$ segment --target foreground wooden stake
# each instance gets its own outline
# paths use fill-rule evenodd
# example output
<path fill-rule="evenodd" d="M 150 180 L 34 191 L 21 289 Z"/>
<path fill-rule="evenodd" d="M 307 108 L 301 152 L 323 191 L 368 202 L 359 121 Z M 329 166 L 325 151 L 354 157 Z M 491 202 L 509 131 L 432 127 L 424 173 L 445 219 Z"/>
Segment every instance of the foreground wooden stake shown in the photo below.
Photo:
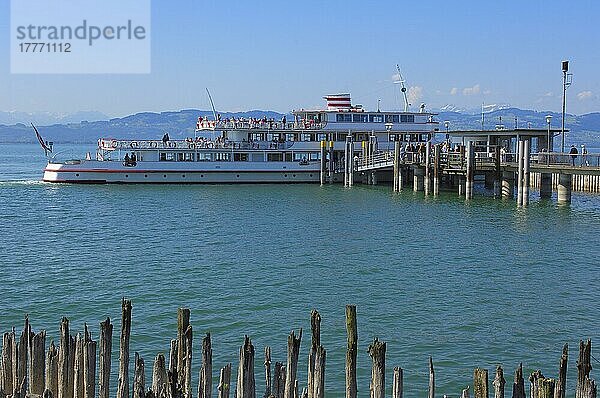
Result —
<path fill-rule="evenodd" d="M 285 389 L 286 378 L 286 374 L 285 365 L 279 361 L 275 363 L 274 373 L 273 390 L 273 394 L 275 398 L 283 398 Z"/>
<path fill-rule="evenodd" d="M 3 338 L 2 356 L 1 360 L 2 370 L 1 374 L 2 380 L 0 380 L 0 387 L 2 388 L 5 395 L 10 395 L 14 392 L 13 373 L 12 354 L 14 349 L 13 347 L 16 343 L 16 336 L 14 328 L 11 332 L 4 333 Z"/>
<path fill-rule="evenodd" d="M 119 360 L 120 364 L 119 369 L 119 375 L 117 391 L 117 398 L 129 398 L 130 395 L 129 390 L 129 380 L 128 376 L 129 372 L 129 365 L 130 361 L 129 348 L 131 328 L 131 314 L 132 308 L 131 301 L 123 298 L 122 301 L 122 316 L 120 342 L 120 351 Z"/>
<path fill-rule="evenodd" d="M 286 379 L 285 383 L 284 398 L 294 398 L 298 395 L 296 391 L 298 357 L 299 353 L 302 335 L 302 329 L 300 329 L 298 337 L 297 338 L 293 330 L 288 337 L 287 353 Z"/>
<path fill-rule="evenodd" d="M 514 377 L 513 389 L 512 398 L 525 398 L 525 391 L 523 374 L 522 369 L 522 363 L 521 363 L 515 372 Z"/>
<path fill-rule="evenodd" d="M 77 333 L 75 340 L 74 363 L 74 372 L 73 376 L 74 382 L 74 392 L 73 394 L 74 398 L 84 398 L 83 371 L 84 364 L 83 355 L 83 344 L 84 342 L 80 333 Z"/>
<path fill-rule="evenodd" d="M 69 394 L 69 355 L 70 345 L 69 320 L 65 317 L 63 317 L 61 322 L 60 331 L 60 344 L 58 354 L 58 398 L 72 398 L 72 388 Z"/>
<path fill-rule="evenodd" d="M 32 334 L 32 336 L 29 347 L 29 367 L 28 371 L 29 379 L 29 393 L 37 395 L 42 395 L 45 388 L 45 348 L 46 332 L 43 330 L 37 334 Z"/>
<path fill-rule="evenodd" d="M 468 385 L 467 388 L 463 389 L 461 394 L 461 398 L 470 398 L 470 388 Z"/>
<path fill-rule="evenodd" d="M 90 333 L 88 332 L 87 325 L 85 325 L 83 354 L 84 358 L 84 372 L 83 376 L 84 380 L 84 398 L 95 398 L 96 363 L 97 342 L 93 340 Z"/>
<path fill-rule="evenodd" d="M 48 392 L 55 398 L 58 397 L 58 360 L 59 354 L 57 349 L 54 344 L 52 340 L 46 356 L 45 381 L 45 393 Z"/>
<path fill-rule="evenodd" d="M 319 345 L 316 350 L 315 357 L 315 363 L 313 381 L 313 391 L 312 398 L 324 398 L 325 394 L 324 392 L 325 382 L 326 351 L 322 345 Z"/>
<path fill-rule="evenodd" d="M 167 396 L 167 389 L 168 377 L 166 367 L 166 362 L 164 354 L 157 354 L 154 362 L 152 376 L 152 390 L 155 398 L 161 398 Z"/>
<path fill-rule="evenodd" d="M 539 386 L 538 381 L 542 379 L 544 379 L 544 377 L 541 371 L 537 370 L 531 374 L 529 378 L 530 384 L 530 398 L 539 398 Z"/>
<path fill-rule="evenodd" d="M 311 346 L 309 354 L 308 366 L 307 383 L 307 388 L 308 398 L 313 398 L 314 386 L 313 382 L 314 378 L 315 366 L 315 360 L 317 347 L 320 345 L 320 332 L 321 316 L 317 310 L 311 310 Z"/>
<path fill-rule="evenodd" d="M 134 357 L 134 368 L 133 391 L 133 398 L 145 398 L 145 367 L 143 357 L 142 359 L 136 351 Z"/>
<path fill-rule="evenodd" d="M 346 305 L 346 319 L 347 341 L 347 347 L 345 367 L 346 379 L 346 398 L 357 398 L 357 393 L 356 368 L 357 366 L 357 349 L 358 337 L 356 315 L 356 305 Z"/>
<path fill-rule="evenodd" d="M 187 347 L 187 339 L 188 329 L 190 326 L 190 309 L 186 308 L 178 308 L 177 319 L 177 377 L 176 379 L 182 388 L 184 388 L 184 393 L 187 398 L 188 391 L 186 390 L 188 375 L 186 374 L 187 366 L 187 356 L 188 352 Z"/>
<path fill-rule="evenodd" d="M 567 371 L 568 353 L 568 343 L 563 346 L 562 354 L 560 359 L 558 379 L 555 386 L 554 398 L 565 398 L 566 388 Z"/>
<path fill-rule="evenodd" d="M 254 365 L 254 359 L 255 351 L 253 346 L 249 337 L 245 335 L 244 343 L 240 348 L 239 366 L 238 370 L 237 389 L 237 398 L 255 398 L 256 396 L 255 388 Z"/>
<path fill-rule="evenodd" d="M 228 363 L 225 367 L 221 368 L 218 389 L 218 398 L 229 398 L 230 394 L 230 387 L 231 371 L 232 365 Z"/>
<path fill-rule="evenodd" d="M 212 392 L 212 348 L 211 337 L 210 333 L 207 333 L 202 342 L 202 365 L 200 371 L 199 377 L 198 392 L 198 398 L 211 398 Z"/>
<path fill-rule="evenodd" d="M 384 398 L 385 394 L 385 364 L 386 342 L 380 342 L 376 337 L 371 345 L 369 345 L 368 352 L 372 360 L 372 374 L 370 386 L 370 398 Z"/>
<path fill-rule="evenodd" d="M 428 398 L 434 398 L 435 396 L 435 373 L 433 364 L 431 355 L 429 358 L 429 381 Z"/>
<path fill-rule="evenodd" d="M 264 366 L 265 368 L 265 391 L 264 398 L 267 398 L 271 396 L 271 391 L 272 387 L 271 383 L 271 349 L 268 345 L 267 347 L 266 345 L 264 354 L 265 354 Z"/>
<path fill-rule="evenodd" d="M 499 364 L 496 369 L 495 379 L 494 379 L 493 383 L 495 395 L 495 398 L 504 398 L 505 392 L 505 386 L 506 382 L 504 378 L 503 371 L 503 369 Z"/>
<path fill-rule="evenodd" d="M 580 341 L 579 354 L 579 358 L 577 362 L 578 374 L 577 384 L 575 398 L 583 398 L 585 392 L 587 392 L 583 390 L 586 389 L 586 378 L 588 378 L 591 370 L 591 341 L 589 338 L 586 342 Z"/>
<path fill-rule="evenodd" d="M 396 367 L 394 368 L 393 379 L 392 394 L 392 398 L 402 398 L 403 394 L 403 369 L 400 367 Z"/>
<path fill-rule="evenodd" d="M 474 398 L 489 398 L 488 373 L 487 369 L 476 368 L 474 371 L 473 388 Z"/>
<path fill-rule="evenodd" d="M 100 323 L 100 337 L 99 360 L 99 378 L 98 382 L 99 386 L 98 393 L 98 398 L 109 398 L 110 390 L 111 361 L 113 326 L 107 316 L 106 320 Z"/>

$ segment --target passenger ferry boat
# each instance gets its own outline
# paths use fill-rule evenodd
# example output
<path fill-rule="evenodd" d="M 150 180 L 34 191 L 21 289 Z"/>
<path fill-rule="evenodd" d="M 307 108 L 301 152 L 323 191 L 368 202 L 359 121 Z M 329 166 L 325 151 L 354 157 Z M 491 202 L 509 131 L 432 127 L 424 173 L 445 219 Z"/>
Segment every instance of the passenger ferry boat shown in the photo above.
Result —
<path fill-rule="evenodd" d="M 422 104 L 419 112 L 399 111 L 367 111 L 360 105 L 352 105 L 350 93 L 324 96 L 327 103 L 326 109 L 292 111 L 293 120 L 245 119 L 221 119 L 218 114 L 213 120 L 198 118 L 194 137 L 181 140 L 170 140 L 166 134 L 162 140 L 139 140 L 99 139 L 95 159 L 89 153 L 85 158 L 60 162 L 50 159 L 44 171 L 43 181 L 60 183 L 312 183 L 320 181 L 321 153 L 327 153 L 327 163 L 339 168 L 344 159 L 346 137 L 352 137 L 354 151 L 358 154 L 366 141 L 376 141 L 379 148 L 392 148 L 396 140 L 415 143 L 429 141 L 438 130 L 438 122 L 434 121 L 435 113 L 427 112 Z M 328 152 L 321 152 L 321 145 L 327 145 Z M 38 133 L 38 138 L 44 148 L 44 143 Z"/>

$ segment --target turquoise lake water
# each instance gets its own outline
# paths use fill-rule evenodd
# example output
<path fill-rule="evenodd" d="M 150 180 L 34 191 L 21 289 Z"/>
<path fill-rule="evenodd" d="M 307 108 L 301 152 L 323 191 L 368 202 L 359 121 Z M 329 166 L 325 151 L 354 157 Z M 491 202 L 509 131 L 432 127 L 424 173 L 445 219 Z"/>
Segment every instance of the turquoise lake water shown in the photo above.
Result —
<path fill-rule="evenodd" d="M 359 397 L 369 396 L 370 360 L 366 348 L 375 336 L 387 342 L 387 382 L 390 395 L 393 366 L 405 368 L 405 397 L 426 396 L 428 355 L 432 355 L 436 372 L 436 393 L 456 397 L 472 380 L 473 367 L 488 367 L 491 381 L 496 364 L 504 365 L 509 395 L 514 369 L 522 361 L 525 373 L 540 368 L 547 377 L 556 376 L 562 344 L 570 344 L 568 396 L 574 396 L 578 339 L 587 338 L 600 342 L 600 195 L 574 193 L 572 206 L 566 207 L 534 199 L 527 209 L 517 209 L 515 203 L 478 195 L 468 203 L 453 193 L 444 193 L 437 199 L 408 191 L 396 196 L 388 186 L 343 188 L 339 186 L 298 185 L 152 186 L 130 185 L 53 185 L 40 182 L 45 160 L 37 145 L 0 145 L 0 291 L 2 299 L 1 332 L 20 327 L 27 312 L 35 330 L 46 328 L 50 338 L 57 339 L 60 317 L 69 316 L 73 331 L 80 331 L 86 321 L 97 338 L 100 320 L 109 315 L 115 323 L 112 388 L 116 386 L 121 296 L 133 299 L 131 350 L 139 352 L 147 362 L 146 380 L 151 379 L 150 366 L 156 352 L 168 352 L 169 340 L 176 336 L 176 307 L 189 306 L 194 330 L 194 379 L 200 367 L 200 337 L 207 331 L 212 332 L 214 379 L 218 377 L 218 368 L 231 361 L 235 365 L 245 333 L 251 337 L 256 349 L 257 396 L 264 392 L 262 355 L 265 344 L 273 348 L 273 361 L 285 361 L 286 335 L 293 329 L 304 328 L 299 375 L 300 389 L 305 385 L 311 309 L 317 308 L 322 316 L 322 342 L 327 350 L 326 390 L 328 398 L 344 396 L 345 304 L 357 304 L 359 336 Z M 66 146 L 81 155 L 94 147 Z"/>

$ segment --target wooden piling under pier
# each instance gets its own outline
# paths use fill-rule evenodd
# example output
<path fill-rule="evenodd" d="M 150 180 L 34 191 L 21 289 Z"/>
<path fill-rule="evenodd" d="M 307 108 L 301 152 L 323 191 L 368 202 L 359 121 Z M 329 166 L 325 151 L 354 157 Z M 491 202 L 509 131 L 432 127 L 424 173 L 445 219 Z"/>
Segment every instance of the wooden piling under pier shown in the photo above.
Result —
<path fill-rule="evenodd" d="M 96 343 L 87 327 L 73 339 L 68 319 L 63 317 L 60 328 L 60 350 L 52 342 L 45 353 L 45 332 L 34 333 L 27 319 L 18 342 L 14 331 L 4 334 L 0 370 L 0 398 L 49 398 L 69 394 L 78 398 L 95 398 L 96 381 L 102 394 L 107 393 L 109 382 L 106 375 L 110 368 L 107 337 L 113 333 L 109 318 L 100 324 L 100 352 L 98 364 L 101 370 L 96 380 Z M 265 348 L 265 388 L 259 392 L 265 398 L 324 398 L 326 352 L 321 343 L 321 315 L 314 309 L 311 314 L 311 341 L 307 379 L 302 372 L 297 372 L 302 330 L 297 335 L 292 331 L 288 337 L 288 360 L 286 365 L 276 361 L 271 379 L 271 348 Z M 186 371 L 193 368 L 191 362 L 192 335 L 189 323 L 189 310 L 181 308 L 178 312 L 178 337 L 165 346 L 172 351 L 168 370 L 164 353 L 156 355 L 153 365 L 151 389 L 146 390 L 146 376 L 144 360 L 138 353 L 134 353 L 134 368 L 130 398 L 184 398 L 192 386 L 179 383 L 187 379 Z M 347 347 L 346 352 L 346 394 L 357 395 L 356 364 L 358 353 L 364 357 L 368 353 L 372 362 L 370 388 L 370 398 L 385 398 L 385 393 L 391 389 L 392 398 L 402 398 L 404 386 L 403 369 L 398 367 L 393 368 L 392 386 L 386 385 L 387 373 L 385 362 L 387 344 L 375 338 L 366 350 L 358 350 L 356 307 L 349 305 L 346 309 Z M 559 363 L 558 379 L 545 378 L 539 369 L 529 377 L 531 398 L 564 398 L 566 391 L 566 375 L 569 346 L 565 345 Z M 250 337 L 246 336 L 240 349 L 235 398 L 256 398 L 257 391 L 254 375 L 255 352 Z M 590 379 L 592 349 L 591 340 L 581 341 L 577 366 L 578 374 L 575 398 L 596 398 L 597 389 L 594 380 Z M 213 392 L 212 381 L 212 338 L 208 333 L 202 340 L 202 363 L 197 389 L 199 398 L 210 398 Z M 123 299 L 119 363 L 119 374 L 123 377 L 123 369 L 129 362 L 129 348 L 128 341 L 131 331 L 131 302 Z M 488 369 L 476 368 L 473 373 L 473 386 L 474 398 L 489 398 Z M 231 363 L 221 368 L 217 393 L 217 398 L 229 398 L 231 385 Z M 494 398 L 505 398 L 504 368 L 497 365 L 493 382 Z M 515 371 L 512 398 L 526 398 L 522 364 Z M 429 398 L 436 397 L 435 373 L 432 360 L 429 356 Z M 21 384 L 13 381 L 22 375 L 17 368 L 22 361 L 26 364 Z M 469 398 L 469 388 L 462 391 L 462 398 Z M 21 344 L 30 348 L 19 356 Z M 121 386 L 130 381 L 124 377 L 118 381 Z M 178 375 L 180 358 L 181 370 L 184 375 Z M 14 383 L 8 386 L 9 374 Z M 185 348 L 181 351 L 178 339 Z M 74 383 L 69 387 L 70 380 Z"/>

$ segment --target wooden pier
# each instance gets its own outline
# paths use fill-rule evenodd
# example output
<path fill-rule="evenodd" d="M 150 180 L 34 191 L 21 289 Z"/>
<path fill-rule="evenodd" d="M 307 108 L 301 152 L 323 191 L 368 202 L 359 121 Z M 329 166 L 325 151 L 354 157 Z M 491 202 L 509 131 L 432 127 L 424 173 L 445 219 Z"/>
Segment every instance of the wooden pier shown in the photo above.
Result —
<path fill-rule="evenodd" d="M 256 351 L 249 335 L 240 339 L 239 360 L 236 378 L 232 379 L 232 364 L 223 364 L 218 373 L 218 384 L 213 383 L 213 349 L 210 332 L 202 338 L 201 354 L 195 354 L 193 348 L 193 331 L 190 322 L 190 310 L 185 308 L 178 309 L 176 338 L 164 342 L 169 362 L 163 353 L 157 353 L 147 373 L 145 360 L 135 351 L 133 376 L 129 376 L 132 309 L 131 301 L 123 299 L 119 348 L 119 365 L 116 398 L 213 398 L 230 398 L 231 384 L 235 379 L 234 398 L 256 398 L 258 394 L 265 398 L 324 398 L 327 394 L 325 386 L 327 352 L 321 341 L 321 316 L 315 309 L 310 313 L 311 337 L 307 373 L 298 369 L 298 361 L 303 334 L 301 329 L 288 335 L 286 362 L 276 362 L 272 372 L 271 347 L 264 348 L 264 387 L 257 387 L 256 367 Z M 82 333 L 73 334 L 68 318 L 63 318 L 60 323 L 60 339 L 58 347 L 52 341 L 46 351 L 46 334 L 44 330 L 35 334 L 27 316 L 22 332 L 18 335 L 15 330 L 4 333 L 0 365 L 0 398 L 96 398 L 109 398 L 113 390 L 111 349 L 113 326 L 109 317 L 99 324 L 99 342 L 93 339 L 93 332 L 84 324 Z M 475 398 L 489 398 L 491 388 L 495 398 L 505 398 L 505 380 L 503 367 L 497 366 L 490 386 L 488 369 L 474 368 L 472 380 L 463 380 L 467 387 L 461 391 L 436 391 L 434 360 L 429 356 L 429 373 L 428 398 L 455 396 L 470 398 L 470 384 Z M 396 365 L 391 373 L 391 383 L 387 382 L 386 352 L 389 346 L 375 337 L 368 346 L 367 352 L 372 362 L 371 379 L 369 389 L 371 398 L 384 398 L 391 385 L 392 398 L 402 398 L 404 386 L 403 368 Z M 345 319 L 347 338 L 345 366 L 345 398 L 357 398 L 357 355 L 364 355 L 364 349 L 359 349 L 356 309 L 354 305 L 347 305 Z M 539 369 L 529 376 L 531 398 L 565 398 L 568 357 L 568 346 L 564 345 L 556 378 L 545 377 Z M 590 378 L 591 364 L 591 340 L 580 341 L 575 398 L 596 398 L 597 392 L 595 381 Z M 523 370 L 520 364 L 515 371 L 511 398 L 526 398 Z M 192 385 L 192 374 L 195 370 L 199 372 L 199 380 L 196 390 Z M 199 369 L 193 365 L 193 357 L 201 358 Z"/>

